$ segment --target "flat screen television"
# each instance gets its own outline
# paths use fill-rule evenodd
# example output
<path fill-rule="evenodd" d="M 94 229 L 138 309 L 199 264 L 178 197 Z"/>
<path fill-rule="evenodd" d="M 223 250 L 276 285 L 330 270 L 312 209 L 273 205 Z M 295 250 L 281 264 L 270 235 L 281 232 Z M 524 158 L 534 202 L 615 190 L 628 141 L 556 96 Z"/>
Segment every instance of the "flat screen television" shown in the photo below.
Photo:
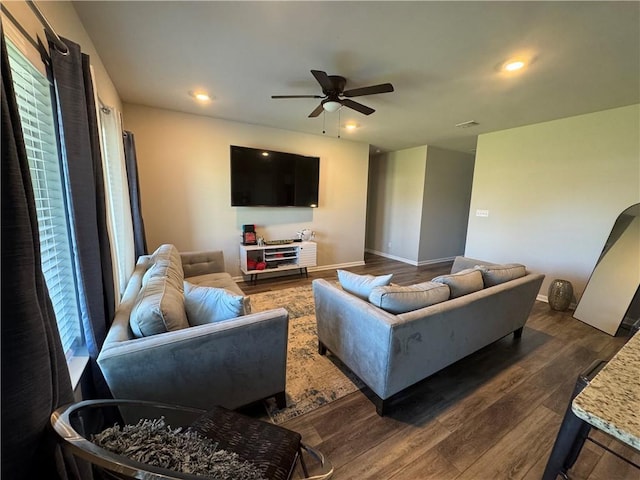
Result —
<path fill-rule="evenodd" d="M 313 157 L 281 152 L 230 145 L 231 184 L 231 205 L 238 207 L 310 207 L 314 208 L 318 206 L 319 177 L 319 157 Z"/>

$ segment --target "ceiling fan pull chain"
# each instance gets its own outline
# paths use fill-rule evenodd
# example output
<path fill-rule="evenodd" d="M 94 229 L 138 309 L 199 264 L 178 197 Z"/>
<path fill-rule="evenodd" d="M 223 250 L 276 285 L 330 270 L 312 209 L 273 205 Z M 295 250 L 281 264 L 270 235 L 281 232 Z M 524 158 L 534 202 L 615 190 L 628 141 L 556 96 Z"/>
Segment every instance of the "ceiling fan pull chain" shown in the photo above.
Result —
<path fill-rule="evenodd" d="M 337 138 L 340 138 L 341 122 L 341 112 L 339 108 L 338 113 L 338 134 Z"/>
<path fill-rule="evenodd" d="M 323 111 L 323 132 L 322 130 L 323 136 L 326 132 L 325 126 L 326 120 L 326 112 Z"/>

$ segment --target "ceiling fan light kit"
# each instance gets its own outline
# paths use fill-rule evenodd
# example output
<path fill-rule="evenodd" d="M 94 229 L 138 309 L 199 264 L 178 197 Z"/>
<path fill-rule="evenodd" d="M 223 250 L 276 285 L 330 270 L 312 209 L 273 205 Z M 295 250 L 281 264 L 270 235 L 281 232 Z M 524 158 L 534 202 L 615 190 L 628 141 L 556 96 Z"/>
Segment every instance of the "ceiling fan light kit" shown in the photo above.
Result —
<path fill-rule="evenodd" d="M 342 105 L 342 104 L 337 101 L 331 100 L 327 100 L 322 103 L 324 110 L 331 113 L 336 111 L 343 106 Z"/>
<path fill-rule="evenodd" d="M 389 83 L 376 85 L 348 90 L 344 90 L 346 83 L 345 77 L 334 75 L 327 75 L 325 71 L 311 70 L 313 76 L 321 86 L 323 95 L 276 95 L 272 96 L 273 99 L 294 98 L 322 98 L 321 104 L 308 115 L 311 118 L 319 116 L 323 111 L 332 112 L 338 111 L 343 106 L 353 109 L 365 115 L 369 115 L 376 110 L 350 99 L 354 97 L 393 92 L 395 88 Z"/>

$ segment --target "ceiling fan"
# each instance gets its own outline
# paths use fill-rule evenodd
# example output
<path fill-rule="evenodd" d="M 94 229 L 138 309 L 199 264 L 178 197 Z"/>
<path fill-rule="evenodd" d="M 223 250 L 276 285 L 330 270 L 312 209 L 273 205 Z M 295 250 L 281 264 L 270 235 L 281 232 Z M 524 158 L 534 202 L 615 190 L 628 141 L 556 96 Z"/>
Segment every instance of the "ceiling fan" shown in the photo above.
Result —
<path fill-rule="evenodd" d="M 345 97 L 355 97 L 383 93 L 393 92 L 395 88 L 389 83 L 376 85 L 348 90 L 344 90 L 347 81 L 344 77 L 336 75 L 328 75 L 323 71 L 315 70 L 311 70 L 312 74 L 321 86 L 324 95 L 273 95 L 271 99 L 296 98 L 315 98 L 322 99 L 320 105 L 309 114 L 309 118 L 319 116 L 323 111 L 334 112 L 343 106 L 353 109 L 365 115 L 369 115 L 376 110 Z"/>

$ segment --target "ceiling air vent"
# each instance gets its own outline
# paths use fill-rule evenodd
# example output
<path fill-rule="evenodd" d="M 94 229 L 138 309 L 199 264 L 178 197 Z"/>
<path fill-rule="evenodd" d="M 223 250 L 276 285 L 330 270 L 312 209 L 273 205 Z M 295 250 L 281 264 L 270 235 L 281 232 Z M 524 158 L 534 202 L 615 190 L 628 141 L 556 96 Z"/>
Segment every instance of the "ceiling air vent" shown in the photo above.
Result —
<path fill-rule="evenodd" d="M 455 125 L 455 127 L 462 128 L 468 128 L 477 126 L 479 123 L 475 121 L 471 120 L 469 121 L 463 122 Z"/>

